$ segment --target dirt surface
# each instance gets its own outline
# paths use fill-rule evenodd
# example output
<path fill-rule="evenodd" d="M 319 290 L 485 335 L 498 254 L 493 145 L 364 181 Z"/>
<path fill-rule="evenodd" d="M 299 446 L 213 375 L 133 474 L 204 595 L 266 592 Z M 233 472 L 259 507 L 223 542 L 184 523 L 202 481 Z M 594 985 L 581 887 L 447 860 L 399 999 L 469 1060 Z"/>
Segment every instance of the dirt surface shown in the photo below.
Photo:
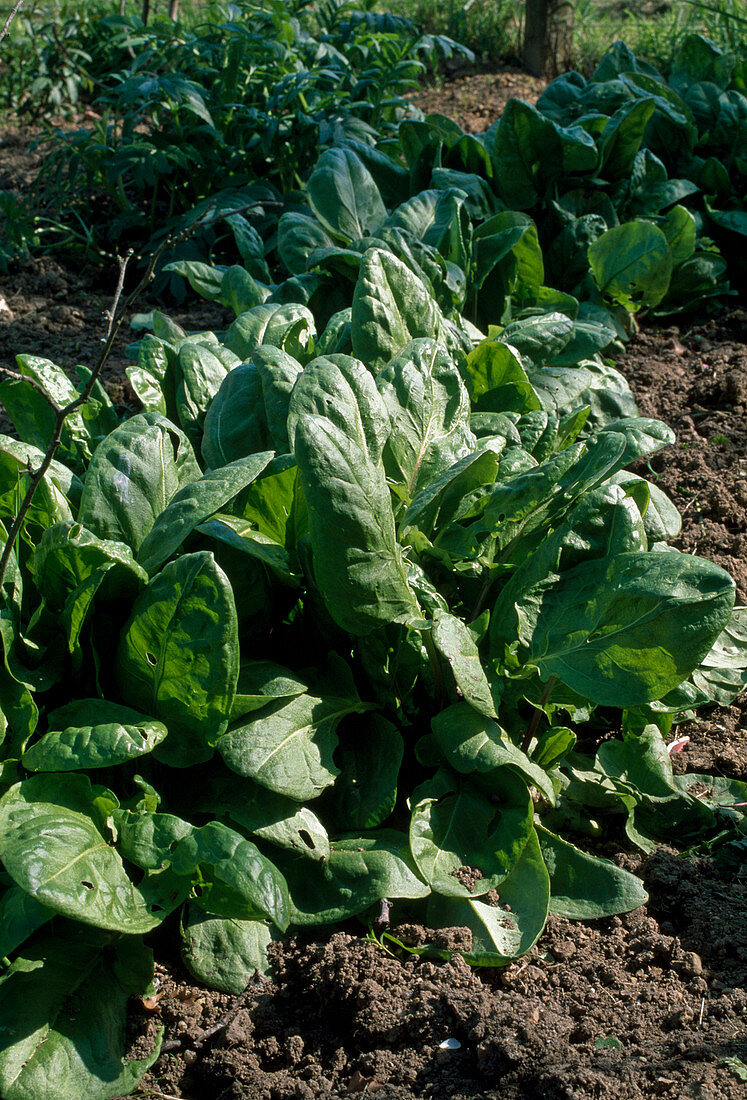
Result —
<path fill-rule="evenodd" d="M 446 964 L 391 954 L 364 940 L 356 923 L 275 945 L 273 980 L 257 980 L 237 999 L 192 984 L 178 959 L 178 946 L 154 933 L 159 988 L 156 1001 L 132 1006 L 132 1053 L 144 1054 L 162 1024 L 169 1047 L 137 1091 L 143 1097 L 195 1100 L 302 1100 L 375 1094 L 380 1100 L 498 1098 L 502 1100 L 633 1100 L 644 1097 L 732 1100 L 747 1093 L 735 1058 L 747 1063 L 747 867 L 719 871 L 706 859 L 690 861 L 664 848 L 647 858 L 611 847 L 604 854 L 642 876 L 651 896 L 648 905 L 626 916 L 584 923 L 554 919 L 528 957 L 501 971 L 472 971 L 457 953 Z M 742 603 L 747 600 L 747 313 L 738 309 L 719 319 L 644 332 L 633 340 L 620 367 L 629 379 L 643 413 L 665 419 L 677 431 L 677 444 L 653 458 L 646 476 L 655 478 L 684 514 L 679 548 L 717 560 L 736 577 Z M 115 279 L 112 274 L 79 276 L 48 260 L 19 265 L 0 281 L 7 308 L 0 311 L 0 363 L 11 365 L 17 352 L 46 356 L 66 367 L 96 364 Z M 690 744 L 674 758 L 677 769 L 747 779 L 746 702 L 703 715 L 677 732 L 690 736 Z M 423 109 L 452 113 L 466 128 L 485 129 L 501 109 L 486 97 L 463 109 L 443 88 L 437 101 L 421 97 Z M 391 931 L 408 945 L 434 941 L 457 950 L 468 945 L 466 929 L 434 933 L 401 923 L 394 906 Z M 122 374 L 130 331 L 122 331 L 104 379 L 116 403 L 129 406 L 133 397 Z M 187 311 L 168 311 L 190 327 L 223 327 L 226 317 L 221 309 L 191 305 Z M 0 142 L 0 187 L 7 186 L 10 150 Z M 508 94 L 527 95 L 527 86 L 507 85 Z"/>
<path fill-rule="evenodd" d="M 446 81 L 441 81 L 425 86 L 411 99 L 425 114 L 440 113 L 454 119 L 466 132 L 477 133 L 485 131 L 502 113 L 509 98 L 513 97 L 520 98 L 534 104 L 545 86 L 546 82 L 519 70 L 504 70 L 498 73 L 461 73 Z"/>

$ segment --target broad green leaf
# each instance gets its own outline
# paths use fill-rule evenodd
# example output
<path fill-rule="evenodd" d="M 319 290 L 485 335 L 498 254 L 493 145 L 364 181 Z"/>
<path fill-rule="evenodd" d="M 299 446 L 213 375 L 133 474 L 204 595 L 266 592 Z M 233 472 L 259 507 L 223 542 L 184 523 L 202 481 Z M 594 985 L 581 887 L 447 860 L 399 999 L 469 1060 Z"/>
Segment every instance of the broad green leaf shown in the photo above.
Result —
<path fill-rule="evenodd" d="M 747 607 L 738 607 L 733 610 L 730 619 L 697 669 L 693 673 L 692 678 L 694 685 L 711 700 L 722 706 L 730 705 L 736 697 L 747 685 Z"/>
<path fill-rule="evenodd" d="M 678 510 L 666 494 L 654 484 L 626 470 L 615 472 L 610 481 L 623 487 L 626 493 L 634 499 L 643 517 L 644 527 L 649 544 L 671 541 L 679 535 L 682 525 L 682 520 Z"/>
<path fill-rule="evenodd" d="M 158 758 L 178 768 L 205 761 L 212 754 L 211 746 L 226 728 L 235 695 L 239 666 L 238 626 L 231 584 L 207 551 L 185 555 L 167 565 L 138 597 L 120 641 L 116 662 L 117 677 L 123 700 L 144 708 L 167 725 L 170 735 L 158 750 Z"/>
<path fill-rule="evenodd" d="M 260 660 L 256 661 L 242 660 L 237 685 L 237 689 L 231 716 L 232 719 L 240 718 L 254 710 L 260 709 L 271 700 L 281 698 L 290 698 L 306 693 L 308 689 L 306 682 L 288 669 L 273 662 Z"/>
<path fill-rule="evenodd" d="M 333 755 L 338 742 L 336 729 L 343 717 L 356 711 L 367 709 L 366 705 L 351 699 L 322 699 L 309 693 L 272 703 L 248 720 L 243 719 L 228 730 L 218 741 L 218 750 L 229 768 L 241 775 L 250 777 L 262 786 L 300 802 L 315 798 L 333 782 L 339 771 L 334 762 Z"/>
<path fill-rule="evenodd" d="M 309 255 L 315 250 L 332 246 L 332 239 L 315 219 L 305 214 L 294 212 L 282 214 L 278 222 L 278 252 L 283 263 L 292 275 L 303 275 L 307 270 L 307 263 Z"/>
<path fill-rule="evenodd" d="M 432 720 L 432 729 L 436 742 L 450 766 L 461 774 L 468 775 L 477 786 L 490 793 L 492 780 L 498 769 L 509 768 L 523 779 L 526 785 L 536 786 L 552 805 L 555 801 L 555 794 L 550 780 L 543 768 L 533 762 L 511 740 L 497 722 L 476 712 L 473 708 L 463 703 L 449 706 Z"/>
<path fill-rule="evenodd" d="M 16 633 L 7 612 L 0 612 L 0 715 L 2 719 L 0 726 L 0 745 L 4 745 L 3 756 L 21 752 L 22 748 L 35 730 L 38 722 L 39 710 L 21 669 L 14 655 Z"/>
<path fill-rule="evenodd" d="M 419 878 L 410 854 L 406 836 L 393 830 L 381 829 L 372 834 L 339 838 L 332 842 L 329 860 L 311 865 L 304 857 L 284 854 L 277 861 L 286 877 L 291 895 L 293 925 L 311 925 L 333 923 L 360 913 L 384 899 L 390 900 L 423 898 L 429 894 L 429 887 Z"/>
<path fill-rule="evenodd" d="M 537 824 L 537 832 L 544 861 L 549 873 L 551 890 L 550 911 L 554 916 L 572 919 L 586 920 L 625 913 L 646 903 L 648 896 L 640 879 L 609 861 L 584 852 Z"/>
<path fill-rule="evenodd" d="M 539 317 L 528 317 L 513 322 L 496 332 L 496 339 L 514 348 L 529 364 L 542 367 L 554 361 L 572 339 L 575 327 L 573 321 L 563 313 L 553 312 Z"/>
<path fill-rule="evenodd" d="M 389 428 L 387 412 L 370 373 L 357 361 L 343 357 L 315 360 L 302 374 L 292 394 L 289 427 L 293 429 L 295 453 L 308 514 L 315 581 L 331 615 L 340 626 L 354 634 L 365 634 L 384 623 L 403 622 L 420 617 L 419 606 L 407 582 L 406 569 L 396 537 L 391 500 L 381 456 Z"/>
<path fill-rule="evenodd" d="M 299 852 L 313 860 L 327 859 L 329 852 L 329 841 L 326 830 L 317 816 L 307 806 L 299 806 L 298 802 L 262 787 L 250 779 L 224 774 L 209 782 L 205 795 L 200 799 L 199 806 L 202 811 L 228 817 L 243 830 L 277 846 Z"/>
<path fill-rule="evenodd" d="M 66 926 L 62 935 L 42 937 L 22 953 L 0 979 L 0 1091 L 5 1100 L 98 1100 L 130 1094 L 160 1054 L 160 1034 L 153 1053 L 141 1060 L 125 1061 L 127 1001 L 133 996 L 144 996 L 153 976 L 152 952 L 139 939 L 128 936 L 117 938 L 78 926 Z"/>
<path fill-rule="evenodd" d="M 502 882 L 491 904 L 472 898 L 449 898 L 433 894 L 429 900 L 426 912 L 429 925 L 436 927 L 469 927 L 473 936 L 471 950 L 462 952 L 467 962 L 477 966 L 502 966 L 527 953 L 538 939 L 546 923 L 550 898 L 550 882 L 535 832 L 533 828 L 522 853 L 511 874 Z"/>
<path fill-rule="evenodd" d="M 511 210 L 527 210 L 537 202 L 550 182 L 562 172 L 562 150 L 556 126 L 526 102 L 510 97 L 494 134 L 490 151 L 495 177 L 495 186 L 500 196 Z"/>
<path fill-rule="evenodd" d="M 589 247 L 588 256 L 594 278 L 601 293 L 611 298 L 632 313 L 642 306 L 655 306 L 663 299 L 668 289 L 672 272 L 672 255 L 664 233 L 658 227 L 642 221 L 634 220 L 608 230 Z"/>
<path fill-rule="evenodd" d="M 187 485 L 173 496 L 164 510 L 157 516 L 151 529 L 141 544 L 138 551 L 139 562 L 151 575 L 161 568 L 195 528 L 230 502 L 265 469 L 273 457 L 273 452 L 266 451 L 238 459 L 228 465 L 209 471 L 200 478 Z"/>
<path fill-rule="evenodd" d="M 4 890 L 0 896 L 0 958 L 7 958 L 38 929 L 54 916 L 55 911 L 42 904 L 20 887 L 13 885 Z"/>
<path fill-rule="evenodd" d="M 138 550 L 160 514 L 179 490 L 202 475 L 186 435 L 157 413 L 141 413 L 124 422 L 97 447 L 87 471 L 77 520 L 100 538 L 124 542 L 134 551 Z"/>
<path fill-rule="evenodd" d="M 269 345 L 283 349 L 294 358 L 307 358 L 307 351 L 316 334 L 313 314 L 303 305 L 294 302 L 282 304 L 266 302 L 241 314 L 228 329 L 225 339 L 225 345 L 243 361 L 247 360 L 260 345 Z"/>
<path fill-rule="evenodd" d="M 238 458 L 268 449 L 275 449 L 281 454 L 289 451 L 286 423 L 290 396 L 294 384 L 301 371 L 300 364 L 280 349 L 263 345 L 254 351 L 250 361 L 230 371 L 209 408 L 205 419 L 202 443 L 202 452 L 206 462 L 215 469 Z"/>
<path fill-rule="evenodd" d="M 221 386 L 228 373 L 227 368 L 208 346 L 185 342 L 179 350 L 176 365 L 176 380 L 175 399 L 179 423 L 195 447 L 199 447 L 206 412 Z"/>
<path fill-rule="evenodd" d="M 221 296 L 221 285 L 225 269 L 207 264 L 199 261 L 186 260 L 171 262 L 163 267 L 163 270 L 183 276 L 189 283 L 192 289 L 202 297 L 211 301 L 218 301 Z"/>
<path fill-rule="evenodd" d="M 79 523 L 55 524 L 45 531 L 33 555 L 32 564 L 37 589 L 51 607 L 60 609 L 68 598 L 82 583 L 103 566 L 111 566 L 108 588 L 110 597 L 132 599 L 147 580 L 147 574 L 134 560 L 131 550 L 125 543 L 98 538 Z"/>
<path fill-rule="evenodd" d="M 694 216 L 683 206 L 676 204 L 667 214 L 660 224 L 660 227 L 664 233 L 672 255 L 672 259 L 675 266 L 687 260 L 693 255 L 696 245 L 696 224 Z"/>
<path fill-rule="evenodd" d="M 213 989 L 236 995 L 243 992 L 251 978 L 257 973 L 267 975 L 270 966 L 266 949 L 273 940 L 269 925 L 263 921 L 210 916 L 195 906 L 189 906 L 182 924 L 182 960 L 193 977 Z"/>
<path fill-rule="evenodd" d="M 536 665 L 544 679 L 553 674 L 584 697 L 600 705 L 631 706 L 656 700 L 675 688 L 701 663 L 730 617 L 734 596 L 734 582 L 723 570 L 707 561 L 674 552 L 655 553 L 625 553 L 583 562 L 559 576 L 551 574 L 523 593 L 519 611 L 518 659 Z"/>
<path fill-rule="evenodd" d="M 363 257 L 353 299 L 351 332 L 354 354 L 376 374 L 409 343 L 416 338 L 427 337 L 438 339 L 442 336 L 442 314 L 425 284 L 391 253 L 371 248 Z"/>
<path fill-rule="evenodd" d="M 469 427 L 469 399 L 462 379 L 448 352 L 433 339 L 419 339 L 406 346 L 400 354 L 377 375 L 376 383 L 391 420 L 391 430 L 385 449 L 385 463 L 391 476 L 405 485 L 411 496 L 422 486 L 427 484 L 474 448 L 475 440 Z"/>
<path fill-rule="evenodd" d="M 237 832 L 216 821 L 198 828 L 193 828 L 176 843 L 171 860 L 171 869 L 178 876 L 194 876 L 199 867 L 199 890 L 193 892 L 196 904 L 205 911 L 217 916 L 243 919 L 268 918 L 283 932 L 289 924 L 289 898 L 285 880 L 275 865 L 263 855 L 256 846 Z"/>
<path fill-rule="evenodd" d="M 410 847 L 420 875 L 436 893 L 454 897 L 472 897 L 482 895 L 499 886 L 515 866 L 532 830 L 533 809 L 527 786 L 510 772 L 495 776 L 495 792 L 500 804 L 490 801 L 466 780 L 441 768 L 432 779 L 416 788 L 411 798 Z"/>
<path fill-rule="evenodd" d="M 0 857 L 15 883 L 43 904 L 59 913 L 98 927 L 131 934 L 149 931 L 161 922 L 163 913 L 155 913 L 141 891 L 128 878 L 119 855 L 102 833 L 93 818 L 93 796 L 87 778 L 75 775 L 60 776 L 41 774 L 14 786 L 0 800 Z"/>
<path fill-rule="evenodd" d="M 478 712 L 491 718 L 496 718 L 495 704 L 474 638 L 463 621 L 447 612 L 436 610 L 433 617 L 433 638 L 437 649 L 450 666 L 457 686 L 464 699 Z"/>
<path fill-rule="evenodd" d="M 325 150 L 308 180 L 307 192 L 310 205 L 322 225 L 333 237 L 347 241 L 351 241 L 374 232 L 386 219 L 386 209 L 377 186 L 371 174 L 353 150 L 345 147 Z"/>
<path fill-rule="evenodd" d="M 166 736 L 168 731 L 162 723 L 127 707 L 101 699 L 77 700 L 53 711 L 48 718 L 49 730 L 23 754 L 23 765 L 30 771 L 71 771 L 107 767 L 137 759 L 153 750 Z"/>
<path fill-rule="evenodd" d="M 342 831 L 373 829 L 383 823 L 393 811 L 396 803 L 398 778 L 404 752 L 402 736 L 394 725 L 378 714 L 370 713 L 348 720 L 336 756 L 340 771 L 333 788 L 333 807 L 336 826 Z"/>
<path fill-rule="evenodd" d="M 426 534 L 439 527 L 446 527 L 449 523 L 470 513 L 470 508 L 464 504 L 474 494 L 485 496 L 496 479 L 500 464 L 500 456 L 505 444 L 505 440 L 480 449 L 460 460 L 423 489 L 418 492 L 405 512 L 403 527 L 416 526 Z"/>
<path fill-rule="evenodd" d="M 483 341 L 467 356 L 467 379 L 474 412 L 485 411 L 523 413 L 541 408 L 541 404 L 523 367 L 519 354 L 510 344 L 496 341 Z"/>
<path fill-rule="evenodd" d="M 483 517 L 475 523 L 470 533 L 471 543 L 465 542 L 465 553 L 477 554 L 480 540 L 489 534 L 503 551 L 504 560 L 515 559 L 521 545 L 519 541 L 538 529 L 542 530 L 552 517 L 560 517 L 573 501 L 596 486 L 621 463 L 626 443 L 625 437 L 619 433 L 604 432 L 585 443 L 573 444 L 544 463 L 495 485 L 488 498 Z"/>
<path fill-rule="evenodd" d="M 656 108 L 655 100 L 648 98 L 639 98 L 617 110 L 604 127 L 599 144 L 601 170 L 607 180 L 628 174 L 643 140 L 647 125 Z"/>
<path fill-rule="evenodd" d="M 41 480 L 26 517 L 23 538 L 34 546 L 38 538 L 33 528 L 43 530 L 56 523 L 73 522 L 72 504 L 79 500 L 82 487 L 78 478 L 62 463 L 54 462 Z M 0 435 L 0 517 L 6 525 L 15 518 L 30 481 L 29 468 L 36 470 L 40 468 L 45 453 L 30 445 Z"/>

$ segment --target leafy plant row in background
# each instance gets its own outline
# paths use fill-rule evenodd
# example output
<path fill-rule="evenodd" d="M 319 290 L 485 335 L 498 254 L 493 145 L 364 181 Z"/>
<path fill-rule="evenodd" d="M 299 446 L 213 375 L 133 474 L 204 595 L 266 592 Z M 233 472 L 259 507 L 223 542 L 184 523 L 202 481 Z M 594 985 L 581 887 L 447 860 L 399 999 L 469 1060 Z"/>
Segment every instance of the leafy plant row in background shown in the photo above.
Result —
<path fill-rule="evenodd" d="M 152 963 L 142 937 L 167 920 L 179 924 L 185 962 L 196 977 L 222 990 L 241 991 L 253 970 L 267 968 L 267 945 L 290 928 L 324 925 L 354 917 L 372 925 L 387 898 L 393 920 L 472 929 L 471 964 L 499 967 L 530 950 L 551 911 L 572 918 L 617 914 L 646 900 L 638 878 L 574 846 L 573 836 L 617 823 L 643 851 L 658 837 L 680 845 L 741 836 L 747 785 L 708 776 L 673 776 L 666 741 L 675 718 L 701 703 L 730 701 L 747 681 L 747 610 L 734 607 L 734 583 L 718 566 L 669 548 L 681 519 L 666 495 L 625 467 L 673 440 L 665 424 L 639 417 L 625 380 L 596 352 L 580 360 L 572 348 L 594 343 L 595 324 L 555 313 L 496 326 L 487 340 L 446 320 L 429 284 L 391 251 L 372 245 L 360 257 L 341 354 L 339 318 L 324 323 L 304 306 L 259 304 L 240 314 L 226 335 L 187 333 L 157 313 L 132 373 L 147 410 L 120 424 L 103 390 L 67 420 L 57 459 L 43 479 L 4 578 L 0 707 L 3 716 L 0 775 L 0 954 L 9 960 L 0 978 L 0 1090 L 5 1098 L 119 1095 L 129 1090 L 154 1058 L 122 1064 L 126 997 L 147 987 Z M 49 412 L 39 387 L 62 404 L 77 392 L 59 367 L 32 356 L 18 356 L 23 379 L 2 382 L 0 394 L 22 440 L 0 440 L 0 512 L 7 523 L 51 434 Z"/>
<path fill-rule="evenodd" d="M 411 22 L 395 16 L 361 11 L 357 3 L 333 0 L 319 6 L 300 1 L 241 0 L 225 7 L 214 6 L 212 18 L 191 27 L 166 22 L 145 28 L 137 17 L 76 15 L 60 30 L 48 28 L 51 51 L 59 50 L 59 33 L 78 35 L 82 19 L 96 71 L 86 79 L 98 120 L 78 130 L 54 131 L 45 146 L 43 171 L 30 201 L 30 217 L 41 207 L 49 215 L 36 222 L 43 246 L 72 249 L 90 258 L 114 254 L 125 236 L 130 247 L 140 250 L 165 223 L 173 230 L 182 215 L 215 190 L 259 184 L 244 201 L 279 201 L 279 195 L 301 185 L 321 149 L 351 134 L 368 141 L 389 128 L 406 106 L 403 96 L 430 64 L 455 51 L 469 53 L 446 38 L 421 35 Z M 42 77 L 29 84 L 25 67 L 28 96 Z"/>
<path fill-rule="evenodd" d="M 522 310 L 560 309 L 579 319 L 606 319 L 599 307 L 625 314 L 643 307 L 660 315 L 696 308 L 709 299 L 721 301 L 745 280 L 741 243 L 747 233 L 744 193 L 747 168 L 747 97 L 729 86 L 734 60 L 697 35 L 685 41 L 669 83 L 618 43 L 604 59 L 591 82 L 571 73 L 550 84 L 535 107 L 511 99 L 502 117 L 485 134 L 464 134 L 455 122 L 440 116 L 401 122 L 395 133 L 373 145 L 352 138 L 323 153 L 307 182 L 306 204 L 280 213 L 275 237 L 272 223 L 257 222 L 265 232 L 248 240 L 246 219 L 229 219 L 244 264 L 205 266 L 204 261 L 183 261 L 171 269 L 185 274 L 201 293 L 241 311 L 263 299 L 347 308 L 362 254 L 372 243 L 390 251 L 425 278 L 447 318 L 475 323 L 481 330 Z M 285 272 L 295 277 L 274 288 Z"/>

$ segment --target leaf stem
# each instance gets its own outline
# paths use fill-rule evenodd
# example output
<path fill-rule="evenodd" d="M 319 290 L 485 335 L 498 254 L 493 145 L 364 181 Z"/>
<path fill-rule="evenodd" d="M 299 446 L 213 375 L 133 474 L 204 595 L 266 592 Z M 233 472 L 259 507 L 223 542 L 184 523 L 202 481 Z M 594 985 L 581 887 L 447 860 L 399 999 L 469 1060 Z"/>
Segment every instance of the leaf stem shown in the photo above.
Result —
<path fill-rule="evenodd" d="M 434 678 L 436 693 L 436 701 L 438 710 L 443 709 L 445 697 L 445 689 L 442 669 L 437 648 L 433 639 L 432 630 L 423 630 L 422 635 L 423 641 L 432 671 Z"/>
<path fill-rule="evenodd" d="M 521 748 L 524 753 L 528 753 L 531 741 L 535 734 L 545 705 L 549 698 L 557 680 L 557 676 L 553 674 L 548 680 L 543 693 L 537 706 L 535 707 L 524 737 Z"/>

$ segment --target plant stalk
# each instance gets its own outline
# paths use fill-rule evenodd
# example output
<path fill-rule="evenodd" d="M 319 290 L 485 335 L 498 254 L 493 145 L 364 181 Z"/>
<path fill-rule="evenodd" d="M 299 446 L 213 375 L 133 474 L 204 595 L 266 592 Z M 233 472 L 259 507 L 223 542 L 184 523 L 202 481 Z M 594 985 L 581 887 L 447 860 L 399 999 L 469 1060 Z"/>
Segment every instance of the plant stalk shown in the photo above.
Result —
<path fill-rule="evenodd" d="M 551 694 L 557 680 L 557 676 L 553 674 L 548 680 L 539 703 L 535 708 L 525 734 L 521 748 L 524 753 L 528 753 L 531 741 L 535 734 L 545 705 Z"/>

